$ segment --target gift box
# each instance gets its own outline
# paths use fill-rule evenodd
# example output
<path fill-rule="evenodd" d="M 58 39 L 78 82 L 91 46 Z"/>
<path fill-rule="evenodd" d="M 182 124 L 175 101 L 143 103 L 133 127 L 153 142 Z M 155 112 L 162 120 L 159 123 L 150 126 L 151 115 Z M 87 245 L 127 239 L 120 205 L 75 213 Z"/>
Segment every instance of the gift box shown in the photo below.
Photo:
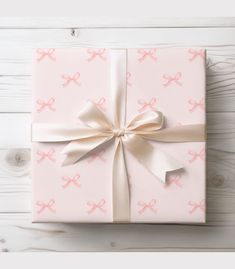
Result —
<path fill-rule="evenodd" d="M 34 56 L 32 132 L 32 167 L 33 197 L 32 208 L 33 222 L 64 222 L 111 223 L 115 222 L 126 223 L 201 223 L 205 222 L 205 85 L 205 50 L 196 48 L 142 48 L 136 49 L 66 48 L 64 49 L 37 49 Z"/>

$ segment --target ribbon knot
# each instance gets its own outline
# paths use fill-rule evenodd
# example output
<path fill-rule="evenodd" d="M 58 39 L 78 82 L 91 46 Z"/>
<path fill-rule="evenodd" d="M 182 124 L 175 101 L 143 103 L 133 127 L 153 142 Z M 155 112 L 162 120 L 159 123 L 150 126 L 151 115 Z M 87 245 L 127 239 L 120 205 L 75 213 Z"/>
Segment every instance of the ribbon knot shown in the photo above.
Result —
<path fill-rule="evenodd" d="M 120 137 L 125 135 L 125 129 L 123 128 L 119 129 L 115 129 L 114 128 L 113 133 L 115 137 Z"/>

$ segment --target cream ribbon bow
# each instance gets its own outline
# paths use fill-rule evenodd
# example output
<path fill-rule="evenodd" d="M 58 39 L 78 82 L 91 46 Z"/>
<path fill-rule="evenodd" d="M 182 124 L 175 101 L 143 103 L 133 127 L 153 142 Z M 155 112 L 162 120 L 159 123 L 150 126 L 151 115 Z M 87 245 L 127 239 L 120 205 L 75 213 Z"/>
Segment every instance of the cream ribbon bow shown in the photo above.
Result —
<path fill-rule="evenodd" d="M 62 152 L 67 155 L 63 164 L 68 165 L 73 164 L 83 158 L 89 153 L 109 141 L 114 140 L 115 144 L 114 150 L 113 167 L 113 218 L 114 222 L 128 222 L 130 219 L 130 199 L 128 179 L 125 162 L 124 148 L 128 150 L 144 167 L 163 182 L 165 182 L 167 172 L 182 168 L 182 165 L 176 160 L 164 152 L 152 146 L 147 140 L 166 142 L 182 142 L 205 141 L 205 129 L 203 124 L 186 125 L 169 128 L 164 128 L 164 119 L 163 114 L 159 111 L 147 111 L 138 115 L 127 124 L 125 123 L 126 105 L 126 67 L 127 59 L 126 50 L 122 49 L 118 50 L 110 50 L 111 68 L 111 87 L 112 101 L 114 116 L 114 124 L 109 120 L 104 113 L 97 108 L 92 102 L 88 102 L 84 108 L 79 113 L 78 117 L 82 124 L 77 126 L 66 124 L 36 123 L 32 124 L 32 137 L 33 141 L 44 142 L 56 142 L 69 141 Z"/>

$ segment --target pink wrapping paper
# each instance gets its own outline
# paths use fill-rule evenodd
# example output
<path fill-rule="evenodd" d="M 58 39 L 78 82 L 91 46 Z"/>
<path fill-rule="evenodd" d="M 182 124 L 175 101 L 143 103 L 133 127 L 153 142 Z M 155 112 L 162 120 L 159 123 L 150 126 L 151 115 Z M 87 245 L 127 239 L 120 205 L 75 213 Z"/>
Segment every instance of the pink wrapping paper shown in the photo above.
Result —
<path fill-rule="evenodd" d="M 113 222 L 112 201 L 112 164 L 114 144 L 106 145 L 83 160 L 73 165 L 67 166 L 60 166 L 64 158 L 61 151 L 67 143 L 44 143 L 32 142 L 33 214 L 33 222 Z M 201 49 L 175 48 L 156 48 L 152 49 L 128 49 L 127 71 L 127 122 L 131 120 L 135 115 L 149 109 L 157 109 L 165 115 L 166 128 L 183 124 L 190 124 L 205 123 L 205 51 Z M 77 123 L 77 114 L 88 100 L 94 102 L 108 117 L 112 118 L 112 108 L 110 96 L 110 60 L 109 49 L 95 49 L 77 48 L 75 49 L 37 49 L 34 58 L 33 107 L 32 122 L 71 123 Z M 205 223 L 205 142 L 175 143 L 167 143 L 151 142 L 154 147 L 164 150 L 183 164 L 184 170 L 167 173 L 167 185 L 162 183 L 145 169 L 129 152 L 125 151 L 126 162 L 129 178 L 131 201 L 131 217 L 130 222 L 157 223 Z"/>

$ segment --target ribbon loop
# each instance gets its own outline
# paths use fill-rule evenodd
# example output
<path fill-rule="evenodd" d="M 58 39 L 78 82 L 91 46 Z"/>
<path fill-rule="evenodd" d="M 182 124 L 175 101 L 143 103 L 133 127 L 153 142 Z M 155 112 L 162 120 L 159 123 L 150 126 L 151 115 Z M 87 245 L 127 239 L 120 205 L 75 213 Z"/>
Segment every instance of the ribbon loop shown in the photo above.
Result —
<path fill-rule="evenodd" d="M 87 103 L 81 111 L 79 112 L 78 117 L 81 122 L 85 125 L 93 129 L 100 130 L 98 131 L 104 132 L 112 129 L 112 124 L 102 111 L 98 109 L 96 105 L 93 102 L 89 101 Z"/>
<path fill-rule="evenodd" d="M 127 124 L 127 129 L 130 131 L 137 133 L 142 134 L 150 132 L 152 133 L 153 132 L 161 129 L 162 127 L 163 129 L 164 119 L 163 114 L 159 111 L 151 110 L 142 113 L 138 115 L 132 120 Z"/>

